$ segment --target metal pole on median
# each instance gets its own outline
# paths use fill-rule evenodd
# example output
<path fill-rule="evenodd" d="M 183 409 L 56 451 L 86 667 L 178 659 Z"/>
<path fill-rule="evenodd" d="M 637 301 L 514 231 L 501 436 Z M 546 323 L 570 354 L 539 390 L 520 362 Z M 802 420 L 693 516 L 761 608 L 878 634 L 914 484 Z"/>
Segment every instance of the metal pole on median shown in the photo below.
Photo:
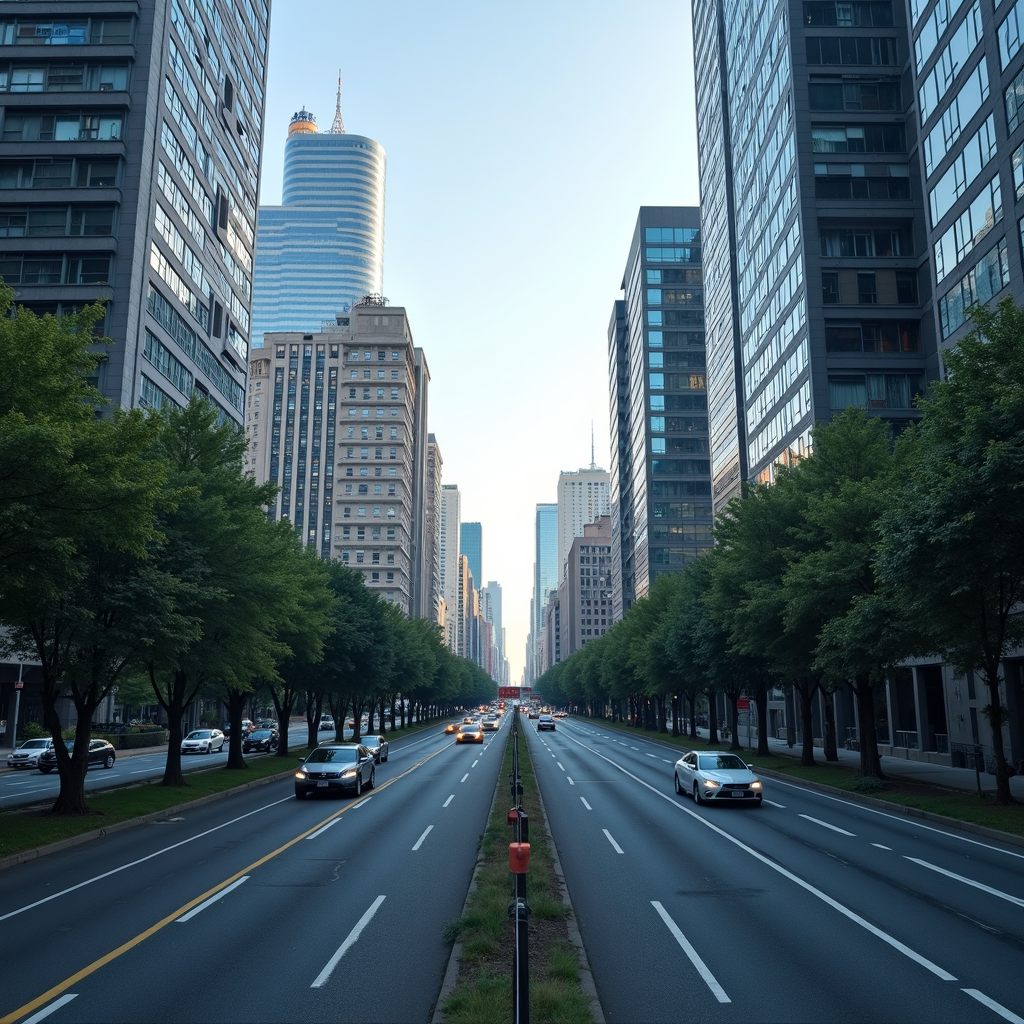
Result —
<path fill-rule="evenodd" d="M 18 669 L 18 679 L 15 686 L 16 692 L 16 700 L 11 741 L 12 751 L 17 748 L 17 733 L 20 709 L 20 704 L 21 694 L 24 686 L 23 679 L 23 665 L 19 660 Z"/>
<path fill-rule="evenodd" d="M 509 822 L 513 828 L 513 841 L 509 847 L 509 864 L 514 880 L 513 901 L 509 908 L 509 915 L 514 921 L 514 942 L 512 984 L 513 1024 L 529 1024 L 528 920 L 529 912 L 526 887 L 526 874 L 529 862 L 529 828 L 528 817 L 522 807 L 522 795 L 523 789 L 518 768 L 518 712 L 512 726 L 513 768 L 511 779 L 513 807 L 509 814 Z"/>

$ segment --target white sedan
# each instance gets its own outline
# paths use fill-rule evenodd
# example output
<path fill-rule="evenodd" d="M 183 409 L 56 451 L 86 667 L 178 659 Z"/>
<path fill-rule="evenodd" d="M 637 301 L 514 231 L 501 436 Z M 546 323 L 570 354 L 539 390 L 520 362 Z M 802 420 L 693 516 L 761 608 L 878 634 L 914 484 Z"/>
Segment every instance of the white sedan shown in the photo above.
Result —
<path fill-rule="evenodd" d="M 182 741 L 180 750 L 182 754 L 193 753 L 199 753 L 210 754 L 213 750 L 222 751 L 225 740 L 225 734 L 220 729 L 205 729 L 191 731 Z"/>
<path fill-rule="evenodd" d="M 756 806 L 761 806 L 763 795 L 763 785 L 748 765 L 736 755 L 728 753 L 691 751 L 676 762 L 674 768 L 674 786 L 677 794 L 691 795 L 698 804 L 710 801 L 729 802 L 744 800 L 755 802 Z"/>

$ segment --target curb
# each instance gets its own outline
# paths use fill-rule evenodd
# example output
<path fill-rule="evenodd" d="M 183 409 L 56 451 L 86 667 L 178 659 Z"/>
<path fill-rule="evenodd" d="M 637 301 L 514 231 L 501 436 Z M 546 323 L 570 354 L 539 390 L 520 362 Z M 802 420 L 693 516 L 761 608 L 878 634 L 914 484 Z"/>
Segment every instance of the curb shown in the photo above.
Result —
<path fill-rule="evenodd" d="M 246 790 L 257 788 L 288 777 L 294 773 L 294 768 L 283 772 L 176 805 L 135 818 L 129 819 L 76 836 L 40 847 L 21 851 L 0 859 L 0 870 L 20 865 L 139 825 L 167 818 L 169 814 L 198 807 Z"/>

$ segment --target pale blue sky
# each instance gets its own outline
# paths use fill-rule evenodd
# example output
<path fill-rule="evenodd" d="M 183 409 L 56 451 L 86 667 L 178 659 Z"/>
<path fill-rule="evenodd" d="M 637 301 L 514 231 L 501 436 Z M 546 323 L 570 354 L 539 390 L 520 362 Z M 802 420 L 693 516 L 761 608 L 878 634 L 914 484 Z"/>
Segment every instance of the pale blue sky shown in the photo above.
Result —
<path fill-rule="evenodd" d="M 589 465 L 592 420 L 598 466 L 610 467 L 607 329 L 640 205 L 695 205 L 699 202 L 689 4 L 678 0 L 556 0 L 512 3 L 394 0 L 276 0 L 272 18 L 261 203 L 279 204 L 284 140 L 290 115 L 305 104 L 325 131 L 333 119 L 338 67 L 344 70 L 343 114 L 348 131 L 375 138 L 388 155 L 384 285 L 392 304 L 406 306 L 416 344 L 424 348 L 430 370 L 429 426 L 442 449 L 444 482 L 460 486 L 464 521 L 483 522 L 483 580 L 501 583 L 512 682 L 518 684 L 523 667 L 531 591 L 535 504 L 555 501 L 558 473 Z"/>

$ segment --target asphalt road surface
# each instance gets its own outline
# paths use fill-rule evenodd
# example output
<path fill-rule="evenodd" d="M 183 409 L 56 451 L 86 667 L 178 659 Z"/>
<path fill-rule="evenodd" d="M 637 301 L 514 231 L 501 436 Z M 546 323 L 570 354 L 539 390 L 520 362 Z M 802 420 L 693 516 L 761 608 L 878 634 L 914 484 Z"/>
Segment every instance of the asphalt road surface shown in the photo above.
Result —
<path fill-rule="evenodd" d="M 565 720 L 552 733 L 524 730 L 605 1015 L 610 1022 L 963 1022 L 1024 1022 L 1020 969 L 1024 957 L 1024 849 L 892 814 L 774 780 L 765 780 L 765 806 L 699 806 L 673 792 L 674 749 L 581 720 Z"/>
<path fill-rule="evenodd" d="M 344 796 L 295 800 L 291 780 L 273 783 L 83 845 L 0 873 L 0 1024 L 95 1022 L 376 1022 L 429 1021 L 450 951 L 442 936 L 445 923 L 460 916 L 493 797 L 508 724 L 480 745 L 456 746 L 441 726 L 391 742 L 389 761 L 376 766 L 376 786 L 359 799 Z"/>

